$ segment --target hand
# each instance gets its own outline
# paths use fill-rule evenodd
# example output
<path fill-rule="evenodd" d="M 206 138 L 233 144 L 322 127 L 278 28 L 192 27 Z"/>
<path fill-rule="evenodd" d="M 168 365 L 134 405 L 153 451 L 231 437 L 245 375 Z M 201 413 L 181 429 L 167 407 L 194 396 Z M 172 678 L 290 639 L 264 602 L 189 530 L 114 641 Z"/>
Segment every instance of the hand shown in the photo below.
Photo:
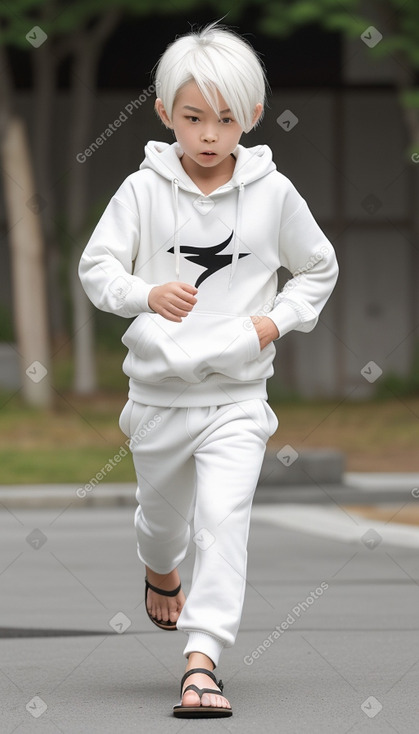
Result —
<path fill-rule="evenodd" d="M 194 306 L 197 301 L 195 294 L 199 291 L 196 287 L 189 284 L 176 281 L 153 287 L 150 291 L 148 299 L 148 304 L 152 310 L 170 321 L 181 322 L 183 317 L 187 316 Z"/>
<path fill-rule="evenodd" d="M 271 342 L 275 339 L 279 338 L 279 332 L 277 327 L 273 321 L 268 317 L 252 316 L 251 319 L 254 325 L 259 338 L 260 346 L 261 350 L 263 349 Z"/>

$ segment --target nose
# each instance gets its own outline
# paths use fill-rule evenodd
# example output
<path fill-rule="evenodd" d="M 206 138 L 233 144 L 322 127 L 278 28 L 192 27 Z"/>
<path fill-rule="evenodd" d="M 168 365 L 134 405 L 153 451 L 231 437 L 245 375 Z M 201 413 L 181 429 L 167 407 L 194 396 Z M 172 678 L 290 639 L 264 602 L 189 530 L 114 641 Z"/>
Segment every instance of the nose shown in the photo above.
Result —
<path fill-rule="evenodd" d="M 203 142 L 213 142 L 217 139 L 217 135 L 212 125 L 208 125 L 204 131 L 202 133 L 201 138 Z"/>

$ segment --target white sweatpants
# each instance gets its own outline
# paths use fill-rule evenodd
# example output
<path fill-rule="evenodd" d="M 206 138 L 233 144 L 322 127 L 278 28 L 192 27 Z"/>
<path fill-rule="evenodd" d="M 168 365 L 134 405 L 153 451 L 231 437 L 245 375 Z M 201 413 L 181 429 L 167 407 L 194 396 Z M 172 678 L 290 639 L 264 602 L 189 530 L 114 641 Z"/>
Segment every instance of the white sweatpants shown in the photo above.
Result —
<path fill-rule="evenodd" d="M 222 649 L 234 645 L 240 622 L 246 585 L 247 547 L 252 502 L 260 472 L 268 437 L 274 433 L 278 425 L 277 417 L 264 399 L 252 399 L 237 403 L 207 407 L 173 408 L 147 406 L 129 400 L 120 416 L 120 429 L 131 438 L 130 444 L 138 482 L 135 522 L 139 559 L 157 573 L 165 575 L 181 564 L 186 555 L 193 521 L 195 556 L 191 588 L 177 623 L 178 629 L 189 635 L 183 654 L 187 657 L 193 650 L 205 653 L 217 666 Z"/>

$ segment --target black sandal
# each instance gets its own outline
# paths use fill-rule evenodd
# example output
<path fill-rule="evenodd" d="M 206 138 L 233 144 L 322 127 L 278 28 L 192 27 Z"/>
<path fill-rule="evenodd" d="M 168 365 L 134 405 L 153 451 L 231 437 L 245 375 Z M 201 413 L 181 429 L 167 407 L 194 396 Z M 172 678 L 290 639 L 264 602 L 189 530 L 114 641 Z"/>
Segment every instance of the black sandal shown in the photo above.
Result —
<path fill-rule="evenodd" d="M 231 707 L 227 708 L 212 706 L 182 706 L 182 698 L 185 692 L 189 690 L 194 690 L 201 697 L 204 692 L 211 693 L 222 693 L 224 686 L 221 679 L 217 682 L 216 678 L 212 671 L 201 668 L 194 668 L 186 672 L 182 678 L 180 692 L 180 702 L 173 707 L 173 713 L 175 717 L 194 718 L 221 717 L 231 716 L 233 714 Z M 203 673 L 211 677 L 220 690 L 204 688 L 200 689 L 192 683 L 183 690 L 183 685 L 186 680 L 192 673 Z"/>
<path fill-rule="evenodd" d="M 155 625 L 164 630 L 169 630 L 167 631 L 177 630 L 176 623 L 169 620 L 166 622 L 162 621 L 155 618 L 150 614 L 147 608 L 147 597 L 148 589 L 150 589 L 156 593 L 162 595 L 171 597 L 175 596 L 180 592 L 181 588 L 181 583 L 175 590 L 167 591 L 157 587 L 148 582 L 147 575 L 145 578 L 145 606 L 147 614 L 149 618 Z"/>

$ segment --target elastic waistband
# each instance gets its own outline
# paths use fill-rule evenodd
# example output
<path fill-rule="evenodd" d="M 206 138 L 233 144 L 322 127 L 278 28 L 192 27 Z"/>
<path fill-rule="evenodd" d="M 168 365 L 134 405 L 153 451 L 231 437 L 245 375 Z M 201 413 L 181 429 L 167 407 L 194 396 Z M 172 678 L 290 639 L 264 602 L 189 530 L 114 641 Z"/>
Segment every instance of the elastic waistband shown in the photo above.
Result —
<path fill-rule="evenodd" d="M 189 383 L 177 378 L 165 380 L 155 384 L 140 382 L 131 377 L 129 381 L 129 390 L 128 397 L 134 401 L 149 405 L 167 407 L 201 407 L 226 404 L 258 398 L 267 399 L 266 379 L 243 383 L 222 378 L 218 375 L 213 375 L 199 383 Z"/>

